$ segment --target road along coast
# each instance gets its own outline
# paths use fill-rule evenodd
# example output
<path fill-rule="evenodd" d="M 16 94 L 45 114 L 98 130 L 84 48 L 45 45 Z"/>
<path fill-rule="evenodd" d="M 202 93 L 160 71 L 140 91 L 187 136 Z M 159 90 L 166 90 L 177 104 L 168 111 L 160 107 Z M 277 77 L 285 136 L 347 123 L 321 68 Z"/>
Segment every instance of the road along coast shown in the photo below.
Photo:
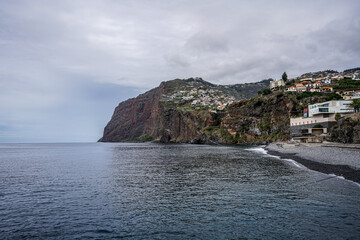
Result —
<path fill-rule="evenodd" d="M 344 144 L 327 142 L 314 144 L 306 144 L 302 143 L 293 144 L 282 142 L 270 143 L 265 148 L 269 154 L 278 156 L 284 159 L 292 159 L 310 169 L 328 174 L 334 174 L 338 176 L 342 176 L 346 179 L 359 183 L 360 183 L 360 144 Z"/>

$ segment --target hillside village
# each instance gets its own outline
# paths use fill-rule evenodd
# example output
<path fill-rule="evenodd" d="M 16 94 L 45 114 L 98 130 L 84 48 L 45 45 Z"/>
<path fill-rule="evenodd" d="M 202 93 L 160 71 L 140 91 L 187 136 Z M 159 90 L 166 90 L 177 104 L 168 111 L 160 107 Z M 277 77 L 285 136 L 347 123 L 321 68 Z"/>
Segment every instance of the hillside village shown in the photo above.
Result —
<path fill-rule="evenodd" d="M 272 91 L 293 92 L 300 94 L 305 97 L 323 96 L 328 96 L 331 100 L 324 102 L 312 102 L 297 110 L 290 119 L 290 136 L 293 140 L 297 140 L 303 142 L 320 142 L 331 138 L 329 132 L 337 123 L 340 119 L 349 116 L 353 113 L 358 112 L 360 107 L 360 68 L 350 69 L 340 73 L 332 70 L 304 74 L 299 77 L 291 79 L 286 79 L 286 72 L 281 80 L 274 80 L 270 82 L 270 88 Z M 299 117 L 299 109 L 301 115 Z"/>
<path fill-rule="evenodd" d="M 270 82 L 270 90 L 282 90 L 288 92 L 302 92 L 335 93 L 339 94 L 344 100 L 348 100 L 360 98 L 360 84 L 357 83 L 358 87 L 348 86 L 354 81 L 360 80 L 360 68 L 356 68 L 354 69 L 350 69 L 343 72 L 339 72 L 331 70 L 324 71 L 312 73 L 308 73 L 304 74 L 299 77 L 290 79 L 284 79 L 274 80 Z"/>
<path fill-rule="evenodd" d="M 208 110 L 212 112 L 223 111 L 226 107 L 235 102 L 242 99 L 246 99 L 255 96 L 259 90 L 266 88 L 271 80 L 264 80 L 260 82 L 229 85 L 216 85 L 203 80 L 202 78 L 196 77 L 197 78 L 181 79 L 177 79 L 165 82 L 163 84 L 165 90 L 161 96 L 160 101 L 168 105 L 185 111 L 204 110 Z"/>
<path fill-rule="evenodd" d="M 200 88 L 192 88 L 190 91 L 182 90 L 174 93 L 170 95 L 162 95 L 162 101 L 172 102 L 177 103 L 182 103 L 183 106 L 187 104 L 187 108 L 200 109 L 208 108 L 212 110 L 223 110 L 227 106 L 235 101 L 235 97 L 228 95 L 221 91 L 216 89 Z"/>
<path fill-rule="evenodd" d="M 287 79 L 286 74 L 282 79 L 269 81 L 270 90 L 274 92 L 283 92 L 287 94 L 294 94 L 301 99 L 313 99 L 305 104 L 300 103 L 300 108 L 295 109 L 291 114 L 289 123 L 290 129 L 290 138 L 304 142 L 320 142 L 330 137 L 329 132 L 332 127 L 336 125 L 338 119 L 355 112 L 353 100 L 360 101 L 360 67 L 339 72 L 333 70 L 329 70 L 303 74 L 297 78 Z M 195 78 L 191 80 L 182 79 L 189 85 L 174 88 L 173 90 L 161 96 L 161 101 L 166 103 L 175 105 L 177 109 L 188 111 L 199 110 L 208 110 L 212 112 L 223 111 L 228 106 L 236 101 L 240 100 L 228 91 L 229 86 L 222 88 L 219 86 L 205 82 L 200 78 Z M 259 90 L 259 94 L 269 90 Z"/>

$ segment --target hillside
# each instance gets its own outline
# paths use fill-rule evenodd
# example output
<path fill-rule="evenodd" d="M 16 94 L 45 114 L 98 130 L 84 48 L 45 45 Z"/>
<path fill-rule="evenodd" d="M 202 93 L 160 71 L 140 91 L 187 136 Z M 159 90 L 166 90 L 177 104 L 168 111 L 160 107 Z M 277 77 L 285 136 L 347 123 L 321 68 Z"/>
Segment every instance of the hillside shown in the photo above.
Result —
<path fill-rule="evenodd" d="M 236 144 L 281 140 L 288 140 L 290 130 L 289 117 L 301 116 L 304 108 L 315 103 L 341 99 L 341 96 L 335 93 L 297 92 L 270 91 L 266 89 L 268 85 L 268 80 L 257 83 L 221 86 L 209 83 L 200 78 L 192 78 L 183 80 L 179 79 L 163 82 L 158 87 L 136 97 L 122 102 L 117 106 L 111 119 L 105 127 L 103 137 L 98 141 L 107 142 L 137 142 L 152 141 L 166 143 L 207 143 L 211 144 L 226 143 Z M 345 138 L 353 131 L 358 132 L 358 121 L 350 124 L 346 119 L 348 133 L 342 133 L 343 126 L 334 129 L 334 141 L 357 141 L 357 137 Z M 253 96 L 246 100 L 244 96 Z"/>
<path fill-rule="evenodd" d="M 217 85 L 207 82 L 200 78 L 192 78 L 184 80 L 177 79 L 160 83 L 160 86 L 136 97 L 125 101 L 121 103 L 117 106 L 111 119 L 104 130 L 104 136 L 98 141 L 107 142 L 144 141 L 175 142 L 201 142 L 208 141 L 204 129 L 209 127 L 219 126 L 220 120 L 225 114 L 224 109 L 229 105 L 239 100 L 251 97 L 257 94 L 257 92 L 268 87 L 269 80 L 265 80 L 257 83 L 229 85 Z M 213 141 L 217 140 L 216 136 Z"/>

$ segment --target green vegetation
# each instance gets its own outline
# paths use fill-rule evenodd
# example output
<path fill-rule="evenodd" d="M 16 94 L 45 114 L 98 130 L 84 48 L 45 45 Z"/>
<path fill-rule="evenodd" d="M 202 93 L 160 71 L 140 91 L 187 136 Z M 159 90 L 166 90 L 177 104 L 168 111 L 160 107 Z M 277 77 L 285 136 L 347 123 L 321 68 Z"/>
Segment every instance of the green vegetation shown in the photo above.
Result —
<path fill-rule="evenodd" d="M 347 69 L 343 71 L 345 73 L 349 73 L 354 72 L 358 70 L 360 70 L 360 67 L 356 67 L 358 68 Z"/>
<path fill-rule="evenodd" d="M 260 128 L 261 132 L 268 134 L 270 132 L 271 128 L 271 117 L 270 113 L 265 113 L 262 118 L 260 124 Z"/>
<path fill-rule="evenodd" d="M 341 79 L 343 80 L 338 80 L 337 83 L 339 85 L 332 85 L 333 89 L 341 89 L 345 90 L 346 89 L 356 90 L 360 90 L 360 82 L 359 80 L 345 79 Z"/>
<path fill-rule="evenodd" d="M 240 136 L 239 132 L 236 132 L 236 134 L 233 140 L 233 142 L 234 144 L 239 143 L 240 137 Z"/>
<path fill-rule="evenodd" d="M 350 106 L 354 108 L 355 112 L 359 112 L 360 108 L 360 99 L 353 99 L 353 101 Z"/>
<path fill-rule="evenodd" d="M 290 80 L 292 81 L 288 81 L 284 84 L 287 86 L 291 86 L 295 84 L 295 80 Z"/>
<path fill-rule="evenodd" d="M 258 91 L 258 95 L 267 95 L 271 93 L 271 90 L 269 88 L 265 88 L 267 89 L 261 90 Z"/>
<path fill-rule="evenodd" d="M 342 98 L 339 94 L 335 93 L 330 93 L 330 94 L 318 92 L 302 92 L 301 94 L 297 96 L 297 100 L 300 100 L 308 98 L 317 96 L 320 97 L 325 97 L 325 101 L 337 100 L 341 100 Z"/>
<path fill-rule="evenodd" d="M 335 93 L 330 93 L 332 94 L 326 94 L 326 101 L 337 100 L 342 100 L 342 98 L 339 94 Z"/>
<path fill-rule="evenodd" d="M 206 110 L 210 109 L 210 106 L 198 106 L 194 109 L 199 111 Z"/>
<path fill-rule="evenodd" d="M 288 78 L 287 74 L 286 73 L 285 71 L 282 75 L 282 80 L 284 80 L 285 84 L 287 82 Z"/>
<path fill-rule="evenodd" d="M 336 113 L 335 116 L 335 120 L 338 122 L 341 117 L 341 114 L 340 113 Z"/>
<path fill-rule="evenodd" d="M 216 132 L 220 129 L 220 126 L 209 126 L 204 128 L 204 131 L 207 135 L 211 135 Z"/>
<path fill-rule="evenodd" d="M 269 139 L 273 140 L 271 141 L 283 140 L 288 138 L 288 136 L 283 132 L 279 132 L 275 133 L 272 133 L 270 134 Z"/>
<path fill-rule="evenodd" d="M 140 137 L 135 139 L 134 138 L 135 142 L 149 142 L 153 141 L 153 137 L 152 136 L 148 134 L 145 134 Z"/>
<path fill-rule="evenodd" d="M 220 134 L 223 141 L 223 142 L 230 143 L 234 143 L 234 139 L 232 135 L 226 130 L 224 129 L 220 129 Z"/>

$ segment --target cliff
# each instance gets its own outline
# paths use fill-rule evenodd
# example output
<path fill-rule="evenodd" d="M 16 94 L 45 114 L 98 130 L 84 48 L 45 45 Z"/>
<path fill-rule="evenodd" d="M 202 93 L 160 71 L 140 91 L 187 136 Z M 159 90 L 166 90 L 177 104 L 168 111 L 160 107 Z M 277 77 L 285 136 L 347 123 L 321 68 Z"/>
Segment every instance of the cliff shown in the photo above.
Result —
<path fill-rule="evenodd" d="M 105 127 L 103 137 L 98 141 L 105 142 L 148 141 L 164 142 L 207 143 L 222 142 L 227 135 L 221 128 L 221 120 L 225 115 L 225 107 L 250 94 L 254 95 L 260 90 L 264 89 L 269 85 L 267 80 L 258 83 L 230 85 L 224 86 L 211 84 L 199 78 L 182 80 L 178 79 L 161 83 L 160 86 L 136 97 L 123 102 L 117 106 L 111 119 Z"/>
<path fill-rule="evenodd" d="M 271 94 L 263 96 L 259 95 L 249 100 L 243 100 L 233 104 L 228 107 L 226 116 L 221 123 L 221 128 L 229 132 L 232 137 L 234 143 L 260 142 L 269 140 L 272 141 L 279 139 L 283 140 L 287 140 L 289 137 L 290 126 L 289 125 L 290 111 L 296 107 L 296 100 L 292 95 L 279 92 L 276 92 Z M 231 142 L 231 137 L 229 139 Z"/>

